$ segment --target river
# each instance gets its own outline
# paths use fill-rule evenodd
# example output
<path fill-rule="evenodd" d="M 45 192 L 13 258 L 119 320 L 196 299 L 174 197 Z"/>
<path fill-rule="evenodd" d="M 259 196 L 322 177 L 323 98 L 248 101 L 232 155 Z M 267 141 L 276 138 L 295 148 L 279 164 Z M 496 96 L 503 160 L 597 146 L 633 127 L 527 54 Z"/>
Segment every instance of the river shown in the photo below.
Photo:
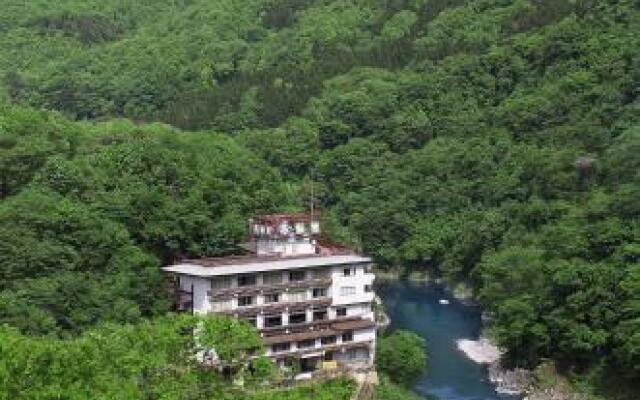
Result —
<path fill-rule="evenodd" d="M 480 310 L 474 306 L 464 304 L 456 300 L 441 285 L 399 281 L 383 281 L 378 283 L 376 291 L 382 299 L 391 321 L 391 329 L 397 328 L 410 330 L 425 338 L 428 348 L 428 368 L 426 373 L 417 383 L 414 390 L 426 398 L 434 398 L 444 400 L 517 400 L 518 397 L 496 394 L 494 385 L 488 380 L 487 368 L 471 361 L 456 348 L 456 340 L 462 338 L 477 339 L 481 328 Z M 449 304 L 440 304 L 441 299 L 449 300 Z"/>

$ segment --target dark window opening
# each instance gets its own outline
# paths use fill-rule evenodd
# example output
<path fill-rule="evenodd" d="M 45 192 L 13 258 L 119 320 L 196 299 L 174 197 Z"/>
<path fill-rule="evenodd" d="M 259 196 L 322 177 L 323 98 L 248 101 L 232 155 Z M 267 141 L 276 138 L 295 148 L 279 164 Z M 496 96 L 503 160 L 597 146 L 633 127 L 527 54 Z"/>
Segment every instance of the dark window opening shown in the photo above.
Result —
<path fill-rule="evenodd" d="M 353 332 L 346 332 L 342 334 L 342 342 L 349 342 L 353 341 Z"/>
<path fill-rule="evenodd" d="M 264 295 L 264 303 L 276 303 L 280 301 L 280 294 L 276 293 L 272 294 L 268 294 Z"/>
<path fill-rule="evenodd" d="M 336 337 L 337 336 L 327 336 L 329 337 L 325 337 L 321 338 L 321 344 L 324 345 L 328 345 L 335 344 L 337 340 Z"/>
<path fill-rule="evenodd" d="M 294 313 L 290 314 L 289 319 L 289 324 L 296 324 L 305 323 L 306 321 L 306 312 L 297 312 L 299 313 Z"/>
<path fill-rule="evenodd" d="M 327 289 L 321 288 L 316 288 L 312 289 L 312 297 L 315 298 L 326 297 L 327 295 Z"/>
<path fill-rule="evenodd" d="M 297 343 L 297 347 L 300 348 L 311 348 L 315 346 L 315 339 L 306 339 L 308 340 L 304 340 Z"/>
<path fill-rule="evenodd" d="M 264 285 L 274 285 L 281 284 L 282 282 L 282 273 L 278 272 L 273 272 L 275 273 L 268 273 L 263 275 L 263 281 Z"/>
<path fill-rule="evenodd" d="M 289 276 L 289 280 L 292 281 L 303 281 L 305 278 L 305 272 L 303 271 L 290 271 Z"/>
<path fill-rule="evenodd" d="M 238 306 L 249 306 L 253 304 L 254 304 L 254 297 L 250 296 L 242 296 L 238 297 Z"/>
<path fill-rule="evenodd" d="M 242 287 L 245 286 L 255 286 L 256 284 L 256 276 L 254 275 L 241 275 L 239 276 L 238 277 L 238 286 Z"/>
<path fill-rule="evenodd" d="M 272 345 L 272 352 L 276 353 L 281 352 L 288 351 L 290 348 L 290 343 L 280 343 Z"/>
<path fill-rule="evenodd" d="M 326 320 L 328 317 L 326 308 L 325 310 L 317 310 L 313 312 L 313 321 L 317 321 Z"/>
<path fill-rule="evenodd" d="M 341 307 L 336 309 L 336 315 L 339 317 L 343 317 L 347 315 L 347 308 L 345 307 Z"/>
<path fill-rule="evenodd" d="M 265 316 L 264 321 L 264 327 L 266 328 L 282 326 L 282 316 L 280 315 L 274 315 L 270 316 Z"/>

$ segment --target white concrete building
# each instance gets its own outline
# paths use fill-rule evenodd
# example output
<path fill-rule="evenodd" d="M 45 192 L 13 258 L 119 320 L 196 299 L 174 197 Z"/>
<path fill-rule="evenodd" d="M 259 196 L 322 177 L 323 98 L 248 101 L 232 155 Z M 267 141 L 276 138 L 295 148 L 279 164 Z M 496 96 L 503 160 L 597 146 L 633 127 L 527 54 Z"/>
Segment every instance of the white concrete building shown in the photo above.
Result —
<path fill-rule="evenodd" d="M 289 358 L 300 359 L 303 372 L 310 372 L 322 367 L 321 361 L 335 361 L 344 367 L 368 367 L 374 364 L 376 327 L 372 306 L 374 299 L 373 285 L 374 275 L 371 271 L 371 260 L 343 248 L 323 246 L 318 243 L 319 221 L 306 214 L 279 214 L 255 217 L 250 223 L 250 248 L 254 254 L 244 256 L 188 260 L 163 268 L 177 277 L 177 309 L 198 314 L 223 313 L 247 320 L 258 329 L 267 347 L 267 354 L 282 365 Z"/>

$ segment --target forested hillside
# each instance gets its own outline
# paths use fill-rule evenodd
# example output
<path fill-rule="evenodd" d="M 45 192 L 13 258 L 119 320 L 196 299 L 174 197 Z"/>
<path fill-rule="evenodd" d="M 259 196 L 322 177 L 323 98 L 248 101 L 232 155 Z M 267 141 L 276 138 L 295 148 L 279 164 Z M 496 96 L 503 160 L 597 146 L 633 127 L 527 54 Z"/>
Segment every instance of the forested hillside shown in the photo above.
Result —
<path fill-rule="evenodd" d="M 470 283 L 492 318 L 491 329 L 514 365 L 533 366 L 548 357 L 602 397 L 633 399 L 640 381 L 640 3 L 636 0 L 274 0 L 41 1 L 3 2 L 0 17 L 0 68 L 3 105 L 0 115 L 0 319 L 28 334 L 74 336 L 102 321 L 129 322 L 165 313 L 167 306 L 158 266 L 176 257 L 233 253 L 243 237 L 246 217 L 255 212 L 297 208 L 307 203 L 311 184 L 333 238 L 360 248 L 384 266 L 429 270 L 452 283 Z"/>

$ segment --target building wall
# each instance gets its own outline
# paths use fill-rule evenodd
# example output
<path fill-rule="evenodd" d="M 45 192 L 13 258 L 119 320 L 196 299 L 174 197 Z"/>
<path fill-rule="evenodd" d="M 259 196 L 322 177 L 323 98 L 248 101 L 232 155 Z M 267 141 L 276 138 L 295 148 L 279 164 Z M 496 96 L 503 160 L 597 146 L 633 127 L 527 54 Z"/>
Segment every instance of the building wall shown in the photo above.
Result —
<path fill-rule="evenodd" d="M 319 268 L 313 270 L 327 269 L 330 273 L 333 282 L 327 291 L 327 296 L 332 298 L 332 307 L 329 311 L 329 318 L 335 318 L 335 306 L 347 306 L 347 316 L 368 315 L 372 318 L 370 303 L 374 300 L 374 292 L 364 290 L 368 286 L 372 286 L 375 277 L 373 273 L 367 272 L 364 265 L 342 266 Z M 182 290 L 189 291 L 193 288 L 193 301 L 194 313 L 203 314 L 213 311 L 209 299 L 208 294 L 211 289 L 211 279 L 217 278 L 205 278 L 180 275 L 180 285 Z M 264 304 L 264 295 L 256 295 L 254 306 Z M 256 274 L 256 286 L 264 285 L 263 274 Z M 288 302 L 290 295 L 287 291 L 281 293 L 280 302 Z M 231 288 L 238 288 L 237 276 L 231 276 Z M 313 299 L 313 288 L 305 289 L 307 300 Z M 237 297 L 231 301 L 231 311 L 238 308 Z M 288 280 L 288 271 L 281 271 L 284 285 Z M 311 270 L 306 270 L 306 280 L 311 279 Z M 345 276 L 345 270 L 350 270 L 349 276 Z"/>
<path fill-rule="evenodd" d="M 193 308 L 194 314 L 207 314 L 211 309 L 208 295 L 208 291 L 211 285 L 210 280 L 204 278 L 185 276 L 184 275 L 180 277 L 180 288 L 187 292 L 193 292 Z"/>
<path fill-rule="evenodd" d="M 256 251 L 258 255 L 280 254 L 293 255 L 315 254 L 316 246 L 309 241 L 295 241 L 285 242 L 277 240 L 258 240 L 256 243 Z"/>
<path fill-rule="evenodd" d="M 335 266 L 331 268 L 332 283 L 331 290 L 331 294 L 334 305 L 342 305 L 371 302 L 374 300 L 374 293 L 371 289 L 370 293 L 364 290 L 367 286 L 371 287 L 375 278 L 374 274 L 370 272 L 366 272 L 366 267 L 363 265 L 358 265 L 354 266 Z M 346 275 L 346 270 L 350 270 L 349 275 Z"/>
<path fill-rule="evenodd" d="M 315 271 L 322 269 L 327 271 L 332 280 L 331 286 L 327 288 L 327 297 L 332 298 L 332 304 L 327 308 L 328 320 L 339 318 L 336 312 L 338 308 L 346 308 L 346 317 L 353 317 L 360 316 L 367 319 L 374 320 L 374 316 L 371 304 L 374 299 L 374 293 L 365 289 L 373 284 L 374 276 L 365 265 L 342 265 L 304 270 L 306 280 L 312 279 Z M 205 278 L 180 275 L 180 289 L 187 291 L 193 290 L 193 306 L 195 314 L 207 314 L 214 311 L 208 294 L 212 286 L 211 280 L 217 277 Z M 352 343 L 362 342 L 368 350 L 349 349 L 346 353 L 336 351 L 336 360 L 346 362 L 361 362 L 364 358 L 369 364 L 373 363 L 376 334 L 375 328 L 354 330 Z M 256 313 L 257 329 L 264 329 L 264 314 Z M 229 301 L 230 311 L 242 308 L 238 306 L 238 298 L 234 297 Z M 264 305 L 264 295 L 256 294 L 255 303 L 251 307 Z M 286 326 L 289 321 L 289 313 L 285 311 L 280 314 L 282 318 L 282 326 Z M 313 346 L 303 350 L 322 349 L 321 339 L 317 338 Z M 308 307 L 306 311 L 307 322 L 312 322 L 313 308 Z M 238 288 L 238 276 L 231 276 L 231 288 Z M 264 285 L 263 276 L 260 272 L 256 277 L 256 286 Z M 290 302 L 289 295 L 285 290 L 279 302 Z M 296 343 L 291 343 L 290 348 L 282 354 L 299 350 Z M 289 271 L 280 271 L 283 275 L 282 283 L 287 283 Z M 306 300 L 312 299 L 312 288 L 306 289 Z M 336 344 L 342 344 L 342 335 L 337 335 Z M 267 355 L 273 356 L 272 348 L 268 346 Z"/>
<path fill-rule="evenodd" d="M 373 352 L 370 348 L 366 347 L 356 348 L 347 350 L 343 352 L 337 352 L 334 357 L 336 361 L 344 363 L 355 364 L 360 364 L 364 366 L 370 363 Z"/>
<path fill-rule="evenodd" d="M 368 329 L 357 330 L 353 331 L 353 340 L 346 342 L 341 339 L 343 339 L 341 334 L 336 335 L 336 340 L 335 345 L 340 345 L 344 344 L 355 345 L 362 343 L 361 347 L 369 349 L 367 353 L 367 357 L 372 363 L 375 346 L 376 331 L 375 328 L 366 328 Z M 266 356 L 271 356 L 282 355 L 300 350 L 311 351 L 315 349 L 321 351 L 323 346 L 321 337 L 314 340 L 314 346 L 302 348 L 298 348 L 298 343 L 294 342 L 290 343 L 289 349 L 284 351 L 276 352 L 273 351 L 273 346 L 267 346 Z M 341 354 L 341 351 L 336 351 L 335 354 Z"/>

